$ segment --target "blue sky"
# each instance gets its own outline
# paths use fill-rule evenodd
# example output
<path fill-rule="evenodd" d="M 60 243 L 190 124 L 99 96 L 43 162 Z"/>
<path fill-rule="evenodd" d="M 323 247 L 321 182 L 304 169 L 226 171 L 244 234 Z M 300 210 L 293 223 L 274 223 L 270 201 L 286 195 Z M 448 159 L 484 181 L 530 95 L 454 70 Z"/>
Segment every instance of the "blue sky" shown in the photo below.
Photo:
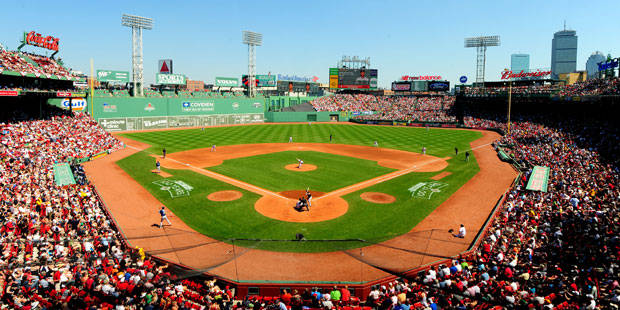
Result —
<path fill-rule="evenodd" d="M 158 59 L 173 59 L 175 73 L 185 74 L 188 78 L 212 83 L 215 76 L 239 77 L 247 71 L 247 47 L 241 44 L 241 30 L 250 30 L 263 33 L 263 46 L 257 48 L 257 74 L 267 73 L 319 77 L 321 82 L 328 83 L 328 67 L 334 67 L 343 55 L 370 57 L 372 67 L 379 69 L 379 86 L 387 87 L 402 75 L 440 75 L 454 83 L 462 75 L 468 76 L 470 81 L 475 78 L 475 49 L 463 48 L 464 37 L 484 35 L 501 35 L 501 47 L 488 48 L 486 80 L 498 80 L 502 70 L 509 67 L 511 53 L 529 53 L 531 68 L 549 68 L 551 55 L 551 41 L 554 32 L 562 29 L 566 19 L 567 28 L 577 30 L 578 40 L 577 70 L 584 70 L 587 57 L 597 49 L 618 58 L 620 51 L 620 41 L 614 35 L 620 27 L 620 14 L 615 1 L 385 1 L 96 1 L 3 1 L 0 41 L 7 49 L 15 50 L 23 32 L 33 30 L 60 38 L 60 56 L 69 67 L 89 74 L 91 57 L 95 62 L 95 69 L 131 70 L 131 30 L 120 25 L 121 13 L 127 13 L 154 18 L 154 29 L 143 34 L 145 82 L 153 83 Z M 26 50 L 46 54 L 42 49 L 27 46 Z"/>

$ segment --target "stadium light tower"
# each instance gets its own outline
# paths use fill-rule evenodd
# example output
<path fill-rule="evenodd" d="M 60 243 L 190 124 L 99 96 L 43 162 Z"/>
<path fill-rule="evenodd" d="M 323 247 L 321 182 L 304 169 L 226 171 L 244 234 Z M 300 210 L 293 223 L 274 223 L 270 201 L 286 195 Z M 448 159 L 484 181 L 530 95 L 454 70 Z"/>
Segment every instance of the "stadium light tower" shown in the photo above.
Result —
<path fill-rule="evenodd" d="M 483 36 L 468 38 L 465 39 L 465 48 L 476 47 L 477 49 L 477 55 L 476 78 L 476 83 L 484 83 L 485 70 L 486 56 L 486 48 L 490 46 L 500 46 L 500 37 L 496 35 L 497 36 Z"/>
<path fill-rule="evenodd" d="M 254 32 L 248 31 L 242 31 L 242 43 L 248 45 L 248 97 L 255 97 L 256 85 L 255 72 L 256 66 L 256 62 L 254 50 L 255 46 L 262 46 L 262 34 Z"/>
<path fill-rule="evenodd" d="M 130 27 L 132 30 L 132 60 L 133 80 L 134 96 L 143 96 L 143 83 L 144 85 L 143 68 L 142 29 L 152 30 L 153 20 L 149 18 L 132 15 L 124 14 L 122 16 L 122 26 Z"/>

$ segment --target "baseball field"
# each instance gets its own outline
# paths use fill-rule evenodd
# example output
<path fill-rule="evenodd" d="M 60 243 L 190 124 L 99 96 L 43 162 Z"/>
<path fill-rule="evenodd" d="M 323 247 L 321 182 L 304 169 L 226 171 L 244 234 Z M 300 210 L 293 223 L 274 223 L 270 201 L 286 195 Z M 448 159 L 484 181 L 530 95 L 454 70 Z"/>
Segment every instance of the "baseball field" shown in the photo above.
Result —
<path fill-rule="evenodd" d="M 233 238 L 239 245 L 275 251 L 296 252 L 315 252 L 341 250 L 382 242 L 409 231 L 479 171 L 474 155 L 466 163 L 464 152 L 470 149 L 469 144 L 481 136 L 479 132 L 470 131 L 437 129 L 303 123 L 297 124 L 221 127 L 198 129 L 129 133 L 121 135 L 151 146 L 117 162 L 120 167 L 194 230 L 215 239 L 225 241 Z M 187 165 L 222 175 L 257 187 L 286 198 L 282 202 L 268 201 L 258 207 L 262 192 L 252 191 L 223 180 L 189 169 Z M 315 204 L 310 211 L 298 212 L 292 209 L 296 200 L 306 189 L 310 189 Z M 329 193 L 399 171 L 399 175 L 340 195 Z M 401 151 L 398 155 L 415 159 L 410 163 L 419 167 L 408 167 L 406 161 L 382 164 L 381 160 L 398 159 L 392 157 L 391 150 Z M 322 240 L 323 242 L 289 242 L 300 232 L 309 240 Z M 315 166 L 313 171 L 297 171 L 297 158 L 305 161 L 302 167 Z M 209 199 L 209 195 L 221 193 L 236 193 L 236 197 Z M 360 146 L 346 156 L 337 153 L 348 146 Z M 152 173 L 157 158 L 162 164 L 162 173 Z M 376 193 L 374 199 L 364 199 L 362 193 Z M 293 213 L 293 218 L 287 218 L 273 212 Z M 319 205 L 330 197 L 337 198 L 326 206 Z M 306 146 L 319 144 L 326 149 L 313 149 Z M 415 157 L 433 158 L 426 164 Z M 164 147 L 168 154 L 166 159 L 161 158 Z M 438 174 L 446 175 L 438 180 L 431 179 Z M 369 152 L 371 156 L 359 156 L 359 152 Z M 455 157 L 455 147 L 462 151 Z M 427 155 L 420 155 L 424 146 Z M 223 156 L 221 161 L 209 161 Z M 445 166 L 434 167 L 441 161 Z M 293 137 L 293 143 L 288 143 L 289 137 Z M 290 164 L 295 168 L 285 169 Z M 216 145 L 215 153 L 211 145 Z M 321 213 L 312 218 L 313 213 Z"/>
<path fill-rule="evenodd" d="M 129 245 L 142 248 L 151 255 L 229 280 L 248 283 L 364 283 L 463 253 L 473 241 L 498 200 L 517 176 L 511 166 L 499 160 L 490 143 L 498 138 L 498 133 L 486 131 L 359 125 L 347 123 L 298 123 L 294 124 L 263 124 L 121 133 L 114 134 L 126 144 L 125 149 L 84 164 L 85 169 Z M 307 190 L 312 194 L 310 210 L 298 211 L 293 208 Z M 173 225 L 160 226 L 159 210 L 163 204 Z M 458 228 L 461 223 L 467 227 L 466 238 L 455 238 L 448 230 Z M 305 241 L 296 241 L 297 234 L 303 234 Z M 161 165 L 161 172 L 156 171 L 157 160 Z M 465 151 L 471 155 L 466 162 Z"/>

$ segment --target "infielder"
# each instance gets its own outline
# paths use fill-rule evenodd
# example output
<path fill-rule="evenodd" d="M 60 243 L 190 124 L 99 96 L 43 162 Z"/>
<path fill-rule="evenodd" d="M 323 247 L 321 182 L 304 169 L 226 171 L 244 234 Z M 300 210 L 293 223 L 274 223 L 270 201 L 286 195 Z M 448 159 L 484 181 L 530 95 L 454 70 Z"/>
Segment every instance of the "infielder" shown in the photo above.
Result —
<path fill-rule="evenodd" d="M 159 226 L 161 229 L 163 225 L 163 221 L 166 220 L 169 225 L 172 225 L 167 216 L 163 205 L 159 211 L 161 218 L 160 224 Z"/>
<path fill-rule="evenodd" d="M 213 144 L 211 150 L 211 152 L 216 152 L 216 146 L 217 145 Z"/>
<path fill-rule="evenodd" d="M 293 139 L 291 135 L 289 138 L 289 143 L 292 143 L 293 141 Z"/>
<path fill-rule="evenodd" d="M 422 154 L 425 155 L 426 153 L 426 147 L 423 146 L 422 150 Z"/>
<path fill-rule="evenodd" d="M 374 146 L 377 147 L 378 147 L 378 141 L 375 140 L 374 142 Z"/>
<path fill-rule="evenodd" d="M 298 159 L 297 158 L 298 163 L 298 167 L 296 168 L 300 169 L 304 162 L 302 161 L 304 160 Z"/>

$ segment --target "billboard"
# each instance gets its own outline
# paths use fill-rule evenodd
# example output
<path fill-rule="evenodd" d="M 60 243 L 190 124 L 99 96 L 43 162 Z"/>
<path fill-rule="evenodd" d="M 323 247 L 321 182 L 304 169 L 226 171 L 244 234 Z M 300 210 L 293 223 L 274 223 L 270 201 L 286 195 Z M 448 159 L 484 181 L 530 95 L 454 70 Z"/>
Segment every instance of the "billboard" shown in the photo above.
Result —
<path fill-rule="evenodd" d="M 127 71 L 102 70 L 97 70 L 97 80 L 101 82 L 125 83 L 129 82 L 129 72 Z"/>
<path fill-rule="evenodd" d="M 82 111 L 86 108 L 87 104 L 86 100 L 83 98 L 63 98 L 61 101 L 61 107 L 65 109 L 70 109 L 73 111 Z"/>
<path fill-rule="evenodd" d="M 186 83 L 186 79 L 184 75 L 172 74 L 156 74 L 156 84 L 177 85 L 185 85 Z"/>
<path fill-rule="evenodd" d="M 434 81 L 428 83 L 428 90 L 431 91 L 449 91 L 450 87 L 450 85 L 449 81 Z"/>
<path fill-rule="evenodd" d="M 392 88 L 390 88 L 394 91 L 411 91 L 412 87 L 410 86 L 412 86 L 410 82 L 393 82 L 392 84 Z"/>
<path fill-rule="evenodd" d="M 330 68 L 329 71 L 329 88 L 332 89 L 337 89 L 338 87 L 338 75 L 339 69 L 337 68 Z"/>
<path fill-rule="evenodd" d="M 338 88 L 344 89 L 348 88 L 357 89 L 377 89 L 378 79 L 377 81 L 378 73 L 377 69 L 359 69 L 339 68 L 338 79 Z"/>
<path fill-rule="evenodd" d="M 276 87 L 276 76 L 274 75 L 257 75 L 255 76 L 256 80 L 256 86 L 259 87 Z M 242 75 L 242 80 L 243 86 L 247 87 L 248 86 L 247 75 Z"/>
<path fill-rule="evenodd" d="M 214 85 L 217 87 L 235 87 L 239 86 L 239 81 L 237 78 L 221 77 L 215 77 L 215 81 Z"/>
<path fill-rule="evenodd" d="M 57 52 L 59 48 L 59 38 L 54 37 L 49 35 L 47 36 L 42 35 L 34 31 L 24 32 L 22 44 L 30 45 L 52 50 Z M 18 50 L 22 47 L 20 46 Z"/>
<path fill-rule="evenodd" d="M 159 60 L 158 71 L 161 74 L 173 74 L 173 64 L 171 59 L 161 59 L 163 60 Z"/>
<path fill-rule="evenodd" d="M 303 93 L 301 92 L 311 93 L 315 93 L 319 92 L 319 83 L 306 82 L 286 81 L 282 81 L 278 80 L 277 83 L 277 90 L 280 92 L 296 92 Z"/>

